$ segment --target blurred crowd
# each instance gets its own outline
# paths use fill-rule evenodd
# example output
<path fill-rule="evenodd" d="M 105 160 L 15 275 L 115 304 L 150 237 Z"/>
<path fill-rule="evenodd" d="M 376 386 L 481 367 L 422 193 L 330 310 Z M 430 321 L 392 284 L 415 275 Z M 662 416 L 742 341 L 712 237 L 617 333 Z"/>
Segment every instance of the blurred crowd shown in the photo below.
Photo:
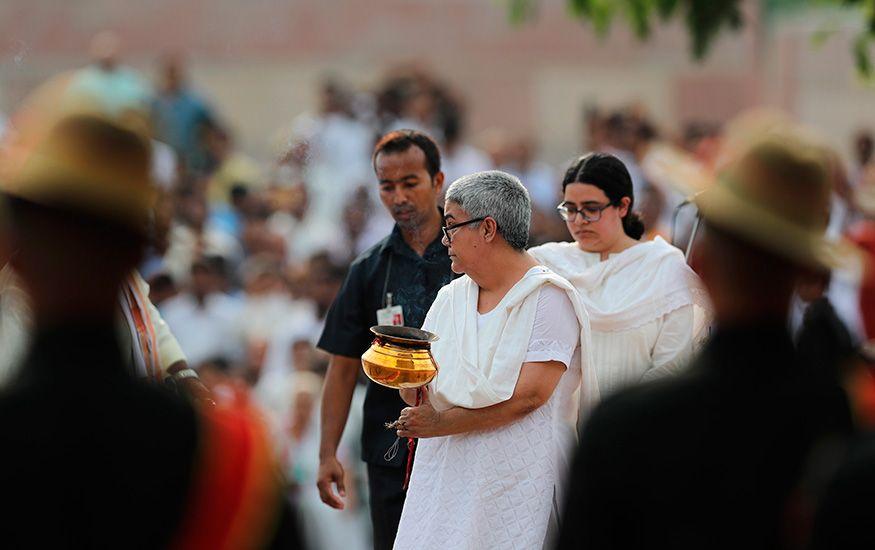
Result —
<path fill-rule="evenodd" d="M 390 70 L 372 90 L 355 89 L 338 78 L 325 78 L 318 89 L 318 110 L 300 115 L 277 131 L 273 160 L 259 163 L 235 144 L 233 125 L 209 100 L 209 90 L 198 90 L 189 82 L 184 57 L 170 54 L 159 59 L 153 81 L 124 64 L 116 37 L 102 34 L 92 43 L 92 64 L 73 73 L 77 83 L 138 112 L 147 112 L 154 141 L 153 175 L 163 190 L 154 216 L 149 254 L 140 271 L 150 287 L 150 297 L 176 337 L 189 362 L 219 401 L 244 400 L 256 404 L 264 413 L 306 528 L 318 548 L 368 548 L 367 499 L 354 496 L 366 489 L 358 449 L 362 387 L 355 397 L 341 455 L 355 481 L 346 483 L 351 503 L 341 517 L 320 502 L 315 485 L 319 439 L 318 400 L 328 357 L 315 348 L 328 309 L 342 285 L 350 261 L 391 232 L 393 221 L 380 203 L 370 157 L 376 139 L 387 131 L 403 128 L 419 129 L 434 137 L 441 147 L 442 167 L 448 183 L 465 174 L 495 168 L 517 175 L 529 190 L 535 208 L 530 244 L 569 240 L 565 226 L 555 210 L 561 196 L 561 168 L 541 161 L 535 138 L 493 128 L 472 137 L 467 131 L 464 99 L 436 75 L 406 67 Z M 684 248 L 689 224 L 682 219 L 686 195 L 684 183 L 662 173 L 666 162 L 680 161 L 708 169 L 717 166 L 726 129 L 713 122 L 691 122 L 674 134 L 662 132 L 639 104 L 610 109 L 588 106 L 582 110 L 580 151 L 607 151 L 623 161 L 632 177 L 636 202 L 650 239 L 660 235 Z M 861 224 L 869 215 L 855 200 L 855 188 L 875 184 L 872 132 L 863 130 L 853 137 L 855 156 L 846 167 L 836 156 L 830 236 L 849 236 L 873 251 L 875 236 Z M 875 320 L 838 273 L 823 288 L 857 341 L 875 338 Z M 11 130 L 0 115 L 0 133 Z"/>

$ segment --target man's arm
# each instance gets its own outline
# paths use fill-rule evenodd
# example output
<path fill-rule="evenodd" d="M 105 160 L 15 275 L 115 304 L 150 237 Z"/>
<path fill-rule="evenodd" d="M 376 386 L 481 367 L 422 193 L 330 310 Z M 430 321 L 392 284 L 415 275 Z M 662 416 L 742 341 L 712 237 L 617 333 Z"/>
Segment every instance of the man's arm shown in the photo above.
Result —
<path fill-rule="evenodd" d="M 191 376 L 182 377 L 175 380 L 181 389 L 190 397 L 199 403 L 211 406 L 216 406 L 212 393 L 202 382 L 196 374 L 187 373 Z M 173 376 L 184 371 L 192 370 L 184 359 L 175 362 L 166 369 L 167 376 Z"/>
<path fill-rule="evenodd" d="M 332 354 L 324 383 L 321 410 L 321 433 L 319 457 L 320 463 L 317 484 L 322 501 L 335 509 L 344 509 L 343 499 L 346 495 L 344 481 L 344 470 L 337 458 L 336 454 L 347 420 L 361 359 Z M 332 489 L 332 483 L 337 487 L 337 495 Z"/>
<path fill-rule="evenodd" d="M 397 433 L 399 437 L 425 438 L 451 435 L 473 431 L 494 429 L 506 425 L 523 417 L 545 404 L 552 394 L 565 370 L 565 365 L 557 361 L 523 363 L 518 381 L 511 398 L 501 403 L 480 409 L 470 409 L 455 407 L 438 413 L 430 404 L 427 391 L 424 393 L 422 406 L 404 408 L 399 419 L 403 426 Z"/>

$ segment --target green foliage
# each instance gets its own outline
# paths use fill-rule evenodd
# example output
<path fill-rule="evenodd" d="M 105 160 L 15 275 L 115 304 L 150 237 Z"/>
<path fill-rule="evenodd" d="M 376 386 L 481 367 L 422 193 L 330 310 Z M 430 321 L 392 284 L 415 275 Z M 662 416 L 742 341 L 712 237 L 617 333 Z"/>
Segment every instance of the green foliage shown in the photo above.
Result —
<path fill-rule="evenodd" d="M 740 7 L 742 0 L 568 0 L 568 9 L 572 17 L 590 22 L 598 35 L 603 38 L 609 31 L 613 20 L 618 16 L 623 17 L 640 40 L 646 40 L 650 36 L 654 23 L 680 17 L 684 19 L 691 38 L 691 48 L 693 56 L 697 59 L 703 58 L 716 35 L 725 28 L 736 29 L 740 28 L 743 22 Z"/>
<path fill-rule="evenodd" d="M 602 38 L 608 34 L 615 19 L 622 17 L 640 41 L 648 39 L 655 24 L 680 19 L 684 22 L 690 38 L 691 57 L 699 61 L 706 57 L 716 37 L 725 30 L 738 31 L 744 24 L 742 5 L 745 0 L 566 0 L 570 16 L 590 23 L 598 36 Z M 870 46 L 875 40 L 875 0 L 758 0 L 764 18 L 769 19 L 776 13 L 804 9 L 817 5 L 839 7 L 857 10 L 861 17 L 861 28 L 852 45 L 852 52 L 858 72 L 866 78 L 875 78 L 875 70 L 869 52 Z M 513 23 L 520 23 L 532 17 L 540 0 L 502 0 L 508 4 L 508 16 Z M 824 42 L 834 31 L 821 29 L 811 37 L 815 44 Z"/>

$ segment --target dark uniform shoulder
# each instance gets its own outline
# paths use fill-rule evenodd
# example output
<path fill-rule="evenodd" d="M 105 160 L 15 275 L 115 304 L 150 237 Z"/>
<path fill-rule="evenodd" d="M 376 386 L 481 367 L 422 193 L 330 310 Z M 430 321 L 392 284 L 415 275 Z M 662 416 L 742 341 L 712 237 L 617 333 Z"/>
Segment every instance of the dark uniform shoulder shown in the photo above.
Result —
<path fill-rule="evenodd" d="M 701 369 L 691 369 L 683 374 L 670 378 L 652 381 L 624 389 L 606 398 L 596 407 L 584 426 L 585 432 L 590 437 L 600 437 L 603 433 L 610 434 L 611 439 L 630 437 L 655 437 L 655 434 L 667 429 L 673 429 L 705 407 L 712 381 L 706 372 Z"/>

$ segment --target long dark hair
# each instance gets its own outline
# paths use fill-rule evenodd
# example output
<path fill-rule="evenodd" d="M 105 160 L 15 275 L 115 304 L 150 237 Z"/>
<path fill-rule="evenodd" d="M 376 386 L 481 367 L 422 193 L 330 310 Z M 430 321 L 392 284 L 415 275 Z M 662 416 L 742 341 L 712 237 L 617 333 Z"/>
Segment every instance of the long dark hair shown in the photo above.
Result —
<path fill-rule="evenodd" d="M 627 213 L 622 219 L 622 224 L 625 234 L 638 241 L 644 233 L 645 227 L 639 215 L 632 211 L 634 204 L 634 195 L 631 177 L 626 167 L 619 159 L 612 155 L 603 153 L 591 153 L 576 160 L 567 170 L 562 182 L 563 193 L 569 184 L 582 183 L 596 186 L 604 192 L 612 204 L 618 205 L 623 197 L 629 197 L 630 201 Z"/>

